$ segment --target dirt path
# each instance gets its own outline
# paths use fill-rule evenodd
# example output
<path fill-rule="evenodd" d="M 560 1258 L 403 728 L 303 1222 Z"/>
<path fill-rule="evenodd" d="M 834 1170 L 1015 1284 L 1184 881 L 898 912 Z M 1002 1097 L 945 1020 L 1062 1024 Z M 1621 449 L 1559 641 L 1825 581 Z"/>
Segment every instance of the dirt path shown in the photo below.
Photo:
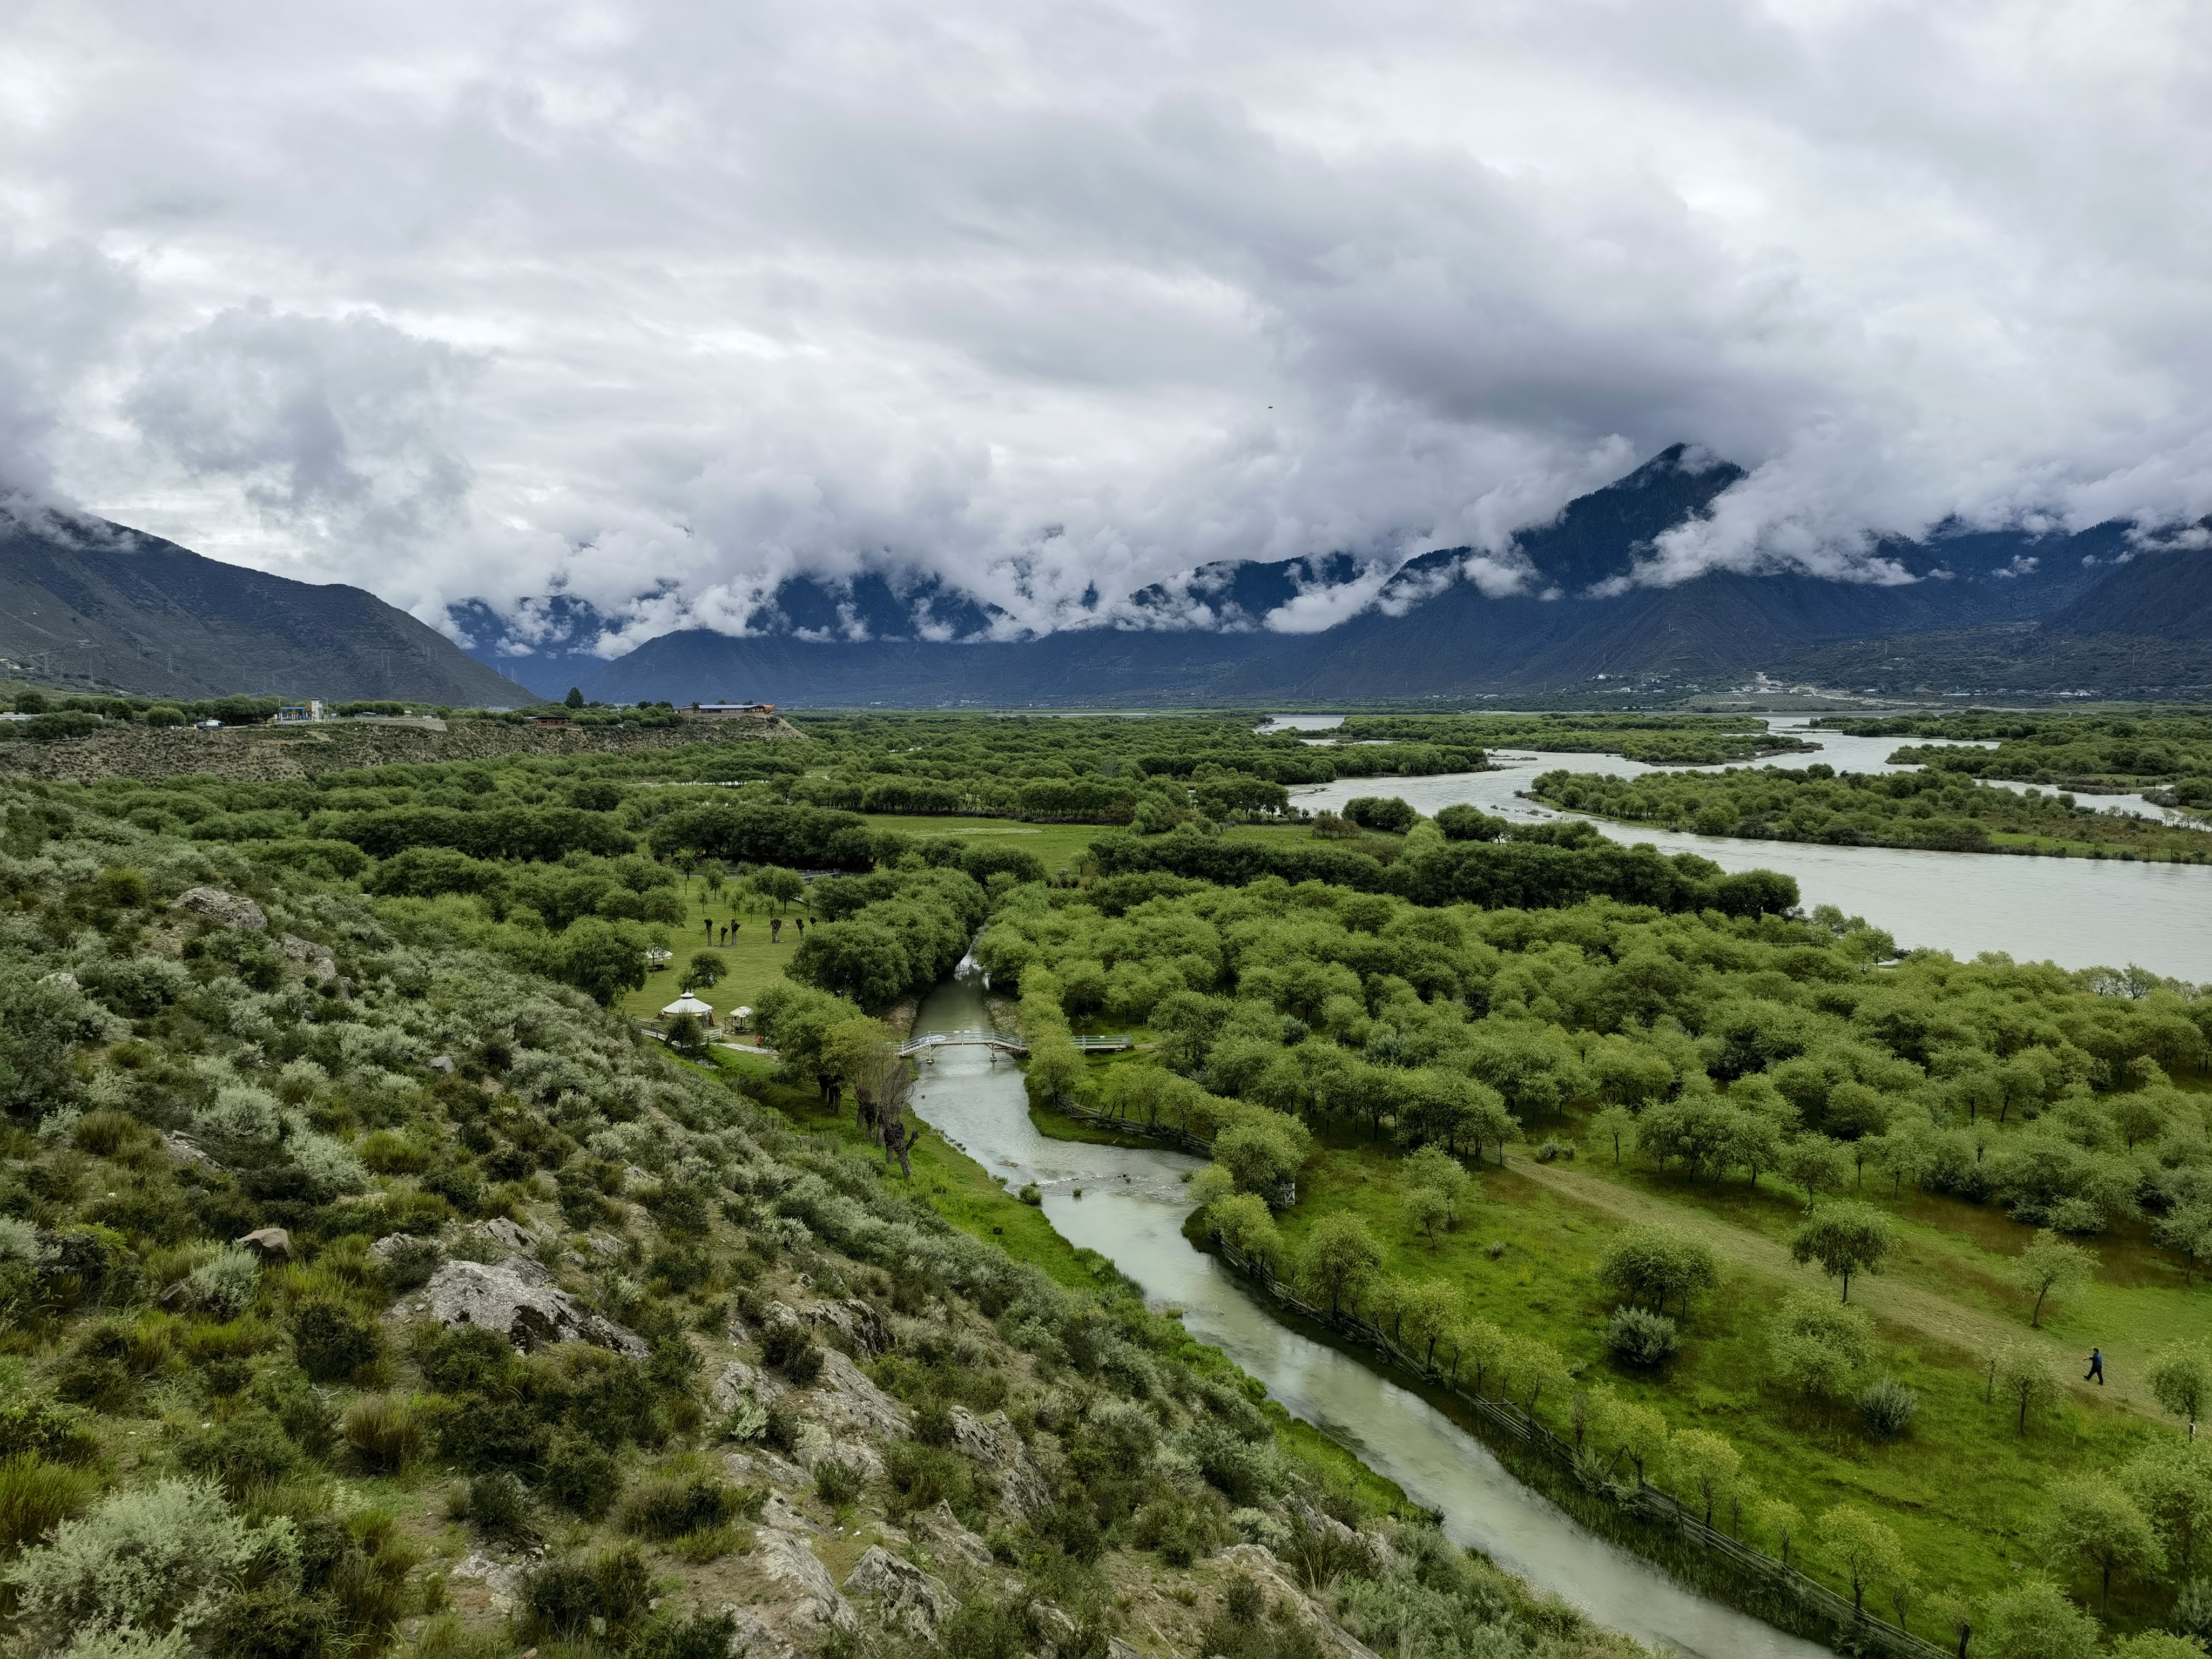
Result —
<path fill-rule="evenodd" d="M 2105 1347 L 2111 1386 L 2084 1385 L 2072 1366 L 2087 1363 L 2081 1350 L 2025 1324 L 1961 1305 L 1923 1289 L 1885 1277 L 1860 1275 L 1852 1281 L 1851 1301 L 1883 1320 L 1977 1354 L 2022 1338 L 2045 1348 L 2059 1376 L 2077 1396 L 2116 1403 L 2154 1419 L 2165 1415 L 2140 1376 L 2149 1354 L 2148 1346 L 2124 1341 Z M 1638 1224 L 1657 1222 L 1698 1237 L 1724 1260 L 1797 1285 L 1826 1283 L 1813 1269 L 1796 1265 L 1784 1245 L 1701 1213 L 1557 1164 L 1541 1164 L 1522 1157 L 1512 1161 L 1512 1171 L 1571 1201 Z"/>

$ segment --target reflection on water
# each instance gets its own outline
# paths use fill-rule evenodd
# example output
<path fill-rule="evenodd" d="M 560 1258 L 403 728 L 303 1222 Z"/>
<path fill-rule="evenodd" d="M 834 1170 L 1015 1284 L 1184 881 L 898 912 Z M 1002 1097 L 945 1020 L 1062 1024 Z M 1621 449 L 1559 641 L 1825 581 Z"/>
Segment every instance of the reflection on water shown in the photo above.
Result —
<path fill-rule="evenodd" d="M 1603 1624 L 1688 1655 L 1742 1656 L 1744 1659 L 1814 1659 L 1828 1651 L 1695 1595 L 1632 1555 L 1596 1537 L 1507 1474 L 1482 1444 L 1439 1410 L 1353 1358 L 1280 1325 L 1180 1232 L 1188 1206 L 1183 1178 L 1200 1160 L 1164 1150 L 1048 1140 L 1030 1121 L 1019 1071 L 981 1048 L 939 1048 L 924 1065 L 914 1100 L 920 1117 L 1014 1188 L 1033 1181 L 1043 1190 L 1045 1214 L 1064 1237 L 1106 1256 L 1143 1287 L 1151 1303 L 1182 1308 L 1187 1328 L 1259 1378 L 1285 1407 L 1349 1447 L 1421 1503 L 1441 1511 L 1454 1541 L 1479 1547 L 1535 1586 L 1562 1596 Z M 970 1030 L 988 1024 L 975 980 L 941 985 L 922 1006 L 916 1031 Z"/>

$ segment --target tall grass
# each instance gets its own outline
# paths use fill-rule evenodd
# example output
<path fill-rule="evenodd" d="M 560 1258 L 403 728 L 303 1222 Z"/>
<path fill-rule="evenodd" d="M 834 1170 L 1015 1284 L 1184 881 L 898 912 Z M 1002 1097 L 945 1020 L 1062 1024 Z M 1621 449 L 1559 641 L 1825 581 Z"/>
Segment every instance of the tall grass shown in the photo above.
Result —
<path fill-rule="evenodd" d="M 395 1395 L 368 1395 L 354 1401 L 344 1413 L 342 1432 L 349 1446 L 364 1466 L 377 1473 L 397 1473 L 418 1458 L 424 1452 L 426 1439 L 421 1419 L 411 1401 Z"/>
<path fill-rule="evenodd" d="M 0 1553 L 10 1557 L 43 1537 L 63 1521 L 81 1514 L 101 1486 L 99 1478 L 88 1471 L 47 1462 L 33 1452 L 0 1460 Z"/>

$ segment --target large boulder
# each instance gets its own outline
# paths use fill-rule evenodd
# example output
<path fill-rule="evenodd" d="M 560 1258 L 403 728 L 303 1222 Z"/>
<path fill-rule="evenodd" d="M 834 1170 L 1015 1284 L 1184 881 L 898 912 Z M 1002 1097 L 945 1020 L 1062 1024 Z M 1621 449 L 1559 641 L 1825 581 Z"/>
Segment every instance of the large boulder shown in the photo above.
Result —
<path fill-rule="evenodd" d="M 867 1549 L 847 1578 L 843 1589 L 848 1597 L 874 1597 L 880 1620 L 887 1626 L 926 1642 L 935 1640 L 939 1624 L 956 1608 L 955 1600 L 941 1584 L 923 1570 L 877 1545 Z"/>
<path fill-rule="evenodd" d="M 867 1376 L 844 1354 L 833 1349 L 823 1352 L 823 1363 L 807 1405 L 808 1412 L 835 1429 L 875 1441 L 904 1437 L 908 1431 L 908 1410 Z"/>
<path fill-rule="evenodd" d="M 965 1526 L 952 1510 L 948 1501 L 941 1500 L 933 1509 L 913 1518 L 913 1527 L 932 1547 L 940 1552 L 939 1559 L 954 1558 L 969 1567 L 987 1571 L 994 1565 L 994 1558 L 983 1539 Z"/>
<path fill-rule="evenodd" d="M 1038 1465 L 1003 1410 L 979 1419 L 963 1407 L 955 1406 L 951 1410 L 953 1444 L 995 1478 L 1002 1501 L 1010 1515 L 1018 1521 L 1048 1509 L 1052 1502 L 1048 1486 Z"/>
<path fill-rule="evenodd" d="M 220 926 L 239 931 L 264 932 L 269 925 L 264 913 L 252 900 L 212 886 L 195 886 L 179 896 L 173 906 Z"/>
<path fill-rule="evenodd" d="M 320 982 L 335 977 L 337 972 L 333 953 L 330 948 L 288 933 L 280 937 L 280 948 L 287 959 L 301 964 L 308 976 Z"/>
<path fill-rule="evenodd" d="M 848 1345 L 867 1357 L 884 1352 L 890 1346 L 890 1333 L 881 1315 L 870 1304 L 855 1297 L 842 1301 L 817 1303 L 806 1307 L 799 1316 L 818 1328 L 837 1333 Z"/>
<path fill-rule="evenodd" d="M 647 1358 L 647 1346 L 633 1332 L 592 1310 L 552 1283 L 550 1275 L 527 1257 L 518 1257 L 495 1266 L 460 1260 L 445 1262 L 410 1306 L 448 1326 L 471 1324 L 499 1333 L 526 1352 L 568 1341 L 583 1340 L 636 1359 Z"/>

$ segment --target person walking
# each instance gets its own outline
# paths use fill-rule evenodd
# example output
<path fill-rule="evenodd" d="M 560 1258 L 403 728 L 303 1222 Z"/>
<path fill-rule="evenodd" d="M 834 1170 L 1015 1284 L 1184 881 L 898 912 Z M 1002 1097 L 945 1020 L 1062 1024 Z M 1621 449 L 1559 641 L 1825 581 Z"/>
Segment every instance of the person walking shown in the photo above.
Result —
<path fill-rule="evenodd" d="M 2094 1347 L 2089 1360 L 2089 1370 L 2084 1377 L 2084 1381 L 2095 1380 L 2100 1387 L 2105 1384 L 2104 1361 L 2100 1349 Z"/>

